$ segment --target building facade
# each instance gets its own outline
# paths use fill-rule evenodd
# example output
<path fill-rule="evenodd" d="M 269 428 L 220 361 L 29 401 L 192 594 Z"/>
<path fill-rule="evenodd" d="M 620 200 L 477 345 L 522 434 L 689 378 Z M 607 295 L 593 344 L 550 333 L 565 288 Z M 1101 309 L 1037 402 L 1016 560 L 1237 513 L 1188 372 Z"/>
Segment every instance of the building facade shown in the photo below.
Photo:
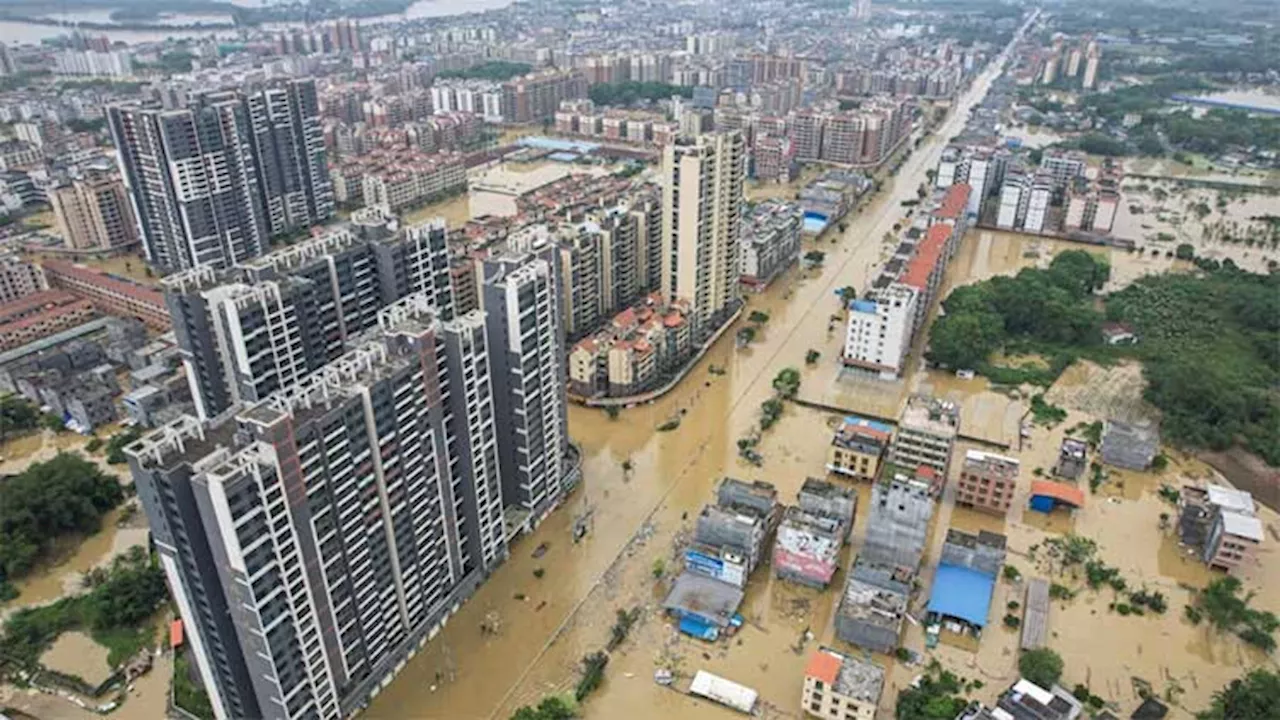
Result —
<path fill-rule="evenodd" d="M 410 294 L 427 293 L 441 318 L 451 319 L 454 313 L 444 224 L 428 223 L 393 232 L 388 219 L 372 212 L 357 213 L 351 225 L 260 257 L 228 271 L 206 267 L 175 274 L 165 279 L 165 295 L 199 417 L 212 419 L 238 403 L 258 401 L 316 371 L 345 352 L 353 338 L 376 325 L 380 309 Z"/>
<path fill-rule="evenodd" d="M 68 247 L 75 249 L 111 249 L 128 247 L 138 242 L 136 222 L 123 184 L 119 178 L 105 173 L 96 173 L 73 180 L 70 184 L 49 192 L 50 203 L 53 207 L 58 229 Z"/>
<path fill-rule="evenodd" d="M 271 236 L 291 232 L 325 220 L 333 214 L 334 202 L 312 80 L 290 80 L 250 94 L 231 90 L 196 94 L 185 108 L 172 109 L 144 106 L 111 106 L 106 113 L 126 186 L 137 216 L 148 261 L 169 272 L 204 265 L 227 267 L 265 253 Z"/>
<path fill-rule="evenodd" d="M 503 444 L 499 455 L 505 502 L 519 510 L 527 527 L 535 526 L 558 503 L 567 488 L 562 484 L 568 449 L 565 338 L 555 270 L 548 260 L 528 252 L 497 256 L 485 261 L 482 297 L 494 389 L 496 433 L 513 441 Z"/>
<path fill-rule="evenodd" d="M 742 235 L 742 208 L 746 158 L 744 140 L 740 131 L 708 134 L 666 146 L 663 158 L 663 239 L 661 292 L 668 301 L 685 301 L 691 309 L 694 332 L 699 337 L 709 336 L 722 319 L 740 305 L 740 246 Z"/>
<path fill-rule="evenodd" d="M 976 509 L 1004 516 L 1009 510 L 1017 483 L 1019 460 L 976 450 L 968 450 L 956 481 L 956 502 Z"/>

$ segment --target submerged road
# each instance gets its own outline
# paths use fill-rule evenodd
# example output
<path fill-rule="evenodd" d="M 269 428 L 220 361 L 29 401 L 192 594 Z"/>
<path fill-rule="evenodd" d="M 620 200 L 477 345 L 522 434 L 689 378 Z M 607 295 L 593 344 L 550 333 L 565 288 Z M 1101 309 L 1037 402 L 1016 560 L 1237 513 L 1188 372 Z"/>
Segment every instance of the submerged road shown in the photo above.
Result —
<path fill-rule="evenodd" d="M 682 385 L 654 404 L 624 411 L 615 422 L 596 409 L 571 408 L 570 431 L 584 453 L 584 485 L 530 537 L 517 541 L 511 556 L 458 612 L 450 623 L 373 702 L 363 717 L 464 720 L 509 717 L 519 705 L 534 704 L 546 693 L 573 689 L 579 657 L 602 647 L 622 601 L 652 606 L 659 601 L 648 567 L 681 539 L 677 532 L 708 498 L 721 477 L 747 474 L 738 464 L 735 442 L 755 426 L 758 404 L 772 395 L 771 379 L 780 367 L 803 367 L 807 348 L 822 348 L 824 362 L 835 362 L 841 333 L 827 333 L 829 315 L 837 308 L 833 291 L 842 286 L 866 287 L 881 259 L 882 239 L 903 216 L 902 201 L 916 199 L 916 190 L 935 166 L 949 138 L 957 134 L 1004 67 L 1008 48 L 955 101 L 952 111 L 859 214 L 846 218 L 847 227 L 836 243 L 819 246 L 828 254 L 825 266 L 806 275 L 793 270 L 762 295 L 751 298 L 751 309 L 763 309 L 773 316 L 763 334 L 748 350 L 735 350 L 732 333 L 726 334 Z M 683 697 L 660 689 L 645 678 L 625 679 L 653 669 L 651 656 L 663 652 L 664 639 L 649 635 L 630 643 L 609 667 L 611 680 L 592 697 L 588 717 L 701 717 Z M 574 518 L 587 518 L 592 530 L 581 544 L 570 540 Z M 750 475 L 773 481 L 782 470 L 772 455 L 765 468 Z M 657 433 L 653 427 L 676 415 L 682 420 L 675 432 Z M 762 680 L 762 697 L 790 692 L 790 684 L 772 689 Z M 797 432 L 785 421 L 771 434 Z M 545 542 L 548 550 L 533 559 L 532 550 Z M 726 371 L 713 377 L 705 369 L 712 364 Z M 479 626 L 499 624 L 497 633 Z M 806 438 L 793 439 L 798 448 Z"/>

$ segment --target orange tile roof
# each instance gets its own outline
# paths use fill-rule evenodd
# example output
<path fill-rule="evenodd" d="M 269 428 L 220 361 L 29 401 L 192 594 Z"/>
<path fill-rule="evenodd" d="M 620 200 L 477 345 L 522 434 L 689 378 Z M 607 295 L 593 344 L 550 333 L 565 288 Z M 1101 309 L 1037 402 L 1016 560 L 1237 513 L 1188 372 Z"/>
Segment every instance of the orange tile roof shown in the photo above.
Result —
<path fill-rule="evenodd" d="M 842 665 L 841 660 L 830 653 L 819 650 L 814 652 L 811 656 L 805 670 L 805 677 L 813 677 L 830 686 L 834 685 Z"/>
<path fill-rule="evenodd" d="M 920 289 L 927 288 L 928 280 L 943 252 L 943 248 L 953 229 L 950 224 L 942 223 L 931 226 L 926 234 L 925 238 L 918 247 L 915 255 L 910 261 L 900 277 L 900 281 L 905 284 Z"/>
<path fill-rule="evenodd" d="M 1085 494 L 1081 489 L 1067 484 L 1044 480 L 1033 480 L 1031 486 L 1031 496 L 1047 496 L 1078 508 L 1083 507 L 1085 500 Z"/>
<path fill-rule="evenodd" d="M 972 188 L 968 183 L 956 183 L 948 188 L 940 206 L 933 214 L 937 217 L 947 219 L 958 219 L 966 208 Z"/>
<path fill-rule="evenodd" d="M 75 278 L 92 285 L 122 294 L 133 299 L 156 307 L 167 312 L 163 294 L 156 290 L 129 280 L 123 279 L 89 267 L 58 260 L 46 260 L 41 263 L 44 270 Z"/>
<path fill-rule="evenodd" d="M 665 317 L 663 322 L 666 327 L 673 328 L 680 326 L 683 322 L 683 318 L 680 313 L 674 312 Z"/>

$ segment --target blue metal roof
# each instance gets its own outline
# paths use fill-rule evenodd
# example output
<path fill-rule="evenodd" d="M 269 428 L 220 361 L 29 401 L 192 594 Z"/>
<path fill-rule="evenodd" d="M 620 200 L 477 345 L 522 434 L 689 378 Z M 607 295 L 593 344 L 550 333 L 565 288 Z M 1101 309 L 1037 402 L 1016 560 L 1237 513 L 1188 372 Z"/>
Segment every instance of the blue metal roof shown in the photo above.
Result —
<path fill-rule="evenodd" d="M 968 568 L 946 564 L 940 564 L 935 576 L 928 607 L 929 612 L 960 619 L 979 627 L 986 626 L 996 578 Z"/>
<path fill-rule="evenodd" d="M 885 433 L 892 433 L 892 427 L 886 423 L 854 415 L 845 416 L 844 422 L 870 428 Z"/>
<path fill-rule="evenodd" d="M 518 145 L 539 149 L 566 152 L 574 152 L 582 154 L 588 154 L 598 149 L 600 145 L 593 143 L 558 139 L 541 136 L 526 136 L 517 140 Z"/>
<path fill-rule="evenodd" d="M 877 303 L 871 300 L 859 299 L 851 302 L 849 307 L 854 311 L 864 313 L 869 313 L 873 314 L 877 312 Z"/>

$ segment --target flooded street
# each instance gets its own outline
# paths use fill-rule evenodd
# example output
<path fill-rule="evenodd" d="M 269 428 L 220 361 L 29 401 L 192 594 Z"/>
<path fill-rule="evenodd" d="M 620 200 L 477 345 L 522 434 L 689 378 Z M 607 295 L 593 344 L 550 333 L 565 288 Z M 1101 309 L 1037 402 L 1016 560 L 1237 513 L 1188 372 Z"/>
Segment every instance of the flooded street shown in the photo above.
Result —
<path fill-rule="evenodd" d="M 915 198 L 916 188 L 936 162 L 944 140 L 958 131 L 970 105 L 985 92 L 993 73 L 986 73 L 964 99 L 959 109 L 906 161 L 896 180 L 886 182 L 881 195 L 848 220 L 847 232 L 833 244 L 825 237 L 820 248 L 828 255 L 822 268 L 804 273 L 796 269 L 749 302 L 772 316 L 763 333 L 748 349 L 737 351 L 728 333 L 676 390 L 651 405 L 624 411 L 615 422 L 598 410 L 571 409 L 570 432 L 584 451 L 584 485 L 534 535 L 516 543 L 510 558 L 370 706 L 367 718 L 503 718 L 549 691 L 573 686 L 580 656 L 604 646 L 617 609 L 640 605 L 650 610 L 610 663 L 606 682 L 584 709 L 589 717 L 704 717 L 707 706 L 653 684 L 654 664 L 664 652 L 685 655 L 681 668 L 691 673 L 702 666 L 760 690 L 763 700 L 789 712 L 799 700 L 802 660 L 791 648 L 806 626 L 822 636 L 828 626 L 835 593 L 796 589 L 757 571 L 743 608 L 749 627 L 731 649 L 717 647 L 708 661 L 693 640 L 673 637 L 673 628 L 657 610 L 666 586 L 652 577 L 654 558 L 672 558 L 676 538 L 724 475 L 773 481 L 783 502 L 791 502 L 806 475 L 821 475 L 830 431 L 826 414 L 789 405 L 781 422 L 764 437 L 759 448 L 766 460 L 762 469 L 738 461 L 734 442 L 756 423 L 760 403 L 772 395 L 771 377 L 784 366 L 802 367 L 809 347 L 823 352 L 819 368 L 830 368 L 839 354 L 839 333 L 826 333 L 828 316 L 840 309 L 833 292 L 844 285 L 865 286 L 881 256 L 881 238 L 901 217 L 900 201 Z M 573 517 L 593 509 L 592 530 L 579 545 L 570 540 Z M 502 620 L 498 634 L 481 635 L 480 622 L 492 612 Z M 679 413 L 681 426 L 672 432 L 656 433 L 655 427 Z M 550 551 L 535 561 L 531 551 L 545 541 Z M 805 383 L 822 374 L 816 369 L 805 372 Z M 707 372 L 711 365 L 726 370 L 722 376 Z M 540 580 L 532 572 L 544 567 Z"/>
<path fill-rule="evenodd" d="M 935 513 L 917 603 L 924 603 L 947 526 L 1006 533 L 1011 561 L 1027 575 L 1048 572 L 1031 557 L 1047 537 L 1073 531 L 1096 539 L 1103 559 L 1121 568 L 1131 587 L 1159 588 L 1170 600 L 1165 616 L 1123 617 L 1109 611 L 1110 592 L 1081 591 L 1072 601 L 1052 603 L 1049 645 L 1064 655 L 1067 687 L 1079 682 L 1131 711 L 1136 676 L 1173 695 L 1182 708 L 1201 709 L 1213 692 L 1260 658 L 1234 638 L 1185 623 L 1181 606 L 1210 576 L 1197 561 L 1186 559 L 1158 516 L 1174 509 L 1155 493 L 1160 483 L 1153 474 L 1117 473 L 1076 515 L 1024 512 L 1032 470 L 1050 468 L 1066 428 L 1115 407 L 1081 387 L 1110 387 L 1141 414 L 1141 376 L 1132 368 L 1072 371 L 1055 390 L 1071 416 L 1055 428 L 1038 428 L 1018 451 L 1018 424 L 1027 404 L 990 388 L 988 381 L 917 369 L 898 383 L 838 378 L 837 363 L 844 329 L 834 291 L 849 284 L 861 290 L 895 242 L 883 239 L 902 218 L 901 200 L 915 198 L 915 189 L 990 80 L 989 72 L 875 198 L 847 222 L 847 232 L 805 243 L 828 254 L 821 269 L 793 269 L 748 303 L 771 317 L 755 341 L 739 351 L 727 334 L 675 390 L 652 404 L 623 411 L 615 421 L 596 409 L 571 408 L 569 429 L 584 453 L 583 485 L 534 534 L 515 543 L 511 557 L 373 702 L 365 718 L 504 719 L 549 693 L 573 690 L 581 657 L 604 647 L 617 610 L 638 607 L 644 611 L 625 644 L 611 654 L 604 684 L 582 706 L 585 718 L 734 718 L 732 711 L 665 689 L 651 679 L 657 666 L 689 675 L 702 668 L 758 690 L 765 717 L 797 717 L 805 654 L 820 644 L 834 644 L 832 614 L 846 570 L 823 592 L 775 580 L 767 566 L 754 572 L 741 610 L 747 625 L 735 638 L 711 645 L 678 634 L 659 608 L 694 518 L 722 476 L 775 483 L 781 503 L 791 503 L 806 476 L 823 476 L 832 424 L 844 408 L 895 418 L 908 391 L 931 392 L 961 403 L 964 433 L 1011 445 L 1023 464 L 1020 487 L 1008 519 L 953 508 L 949 495 Z M 989 702 L 1015 678 L 1017 634 L 1000 626 L 1003 604 L 1022 597 L 1021 585 L 998 583 L 991 623 L 981 642 L 939 646 L 935 654 L 949 667 L 986 683 L 978 698 Z M 947 288 L 1047 262 L 1068 244 L 1012 233 L 970 232 L 947 274 Z M 787 404 L 782 418 L 759 442 L 764 467 L 753 467 L 737 458 L 736 441 L 753 430 L 776 371 L 789 366 L 802 369 L 800 397 L 831 412 Z M 1259 590 L 1254 606 L 1280 611 L 1280 578 L 1275 551 L 1264 544 L 1260 565 L 1243 571 L 1247 588 Z M 1111 255 L 1116 286 L 1176 266 L 1173 260 L 1098 248 Z M 889 672 L 881 709 L 888 717 L 897 694 L 920 670 L 877 655 Z M 1207 472 L 1190 460 L 1172 463 L 1163 480 L 1177 484 L 1182 476 Z M 869 488 L 861 484 L 854 537 L 860 539 L 865 529 Z M 905 647 L 923 650 L 923 630 L 909 623 L 904 632 Z M 570 536 L 575 518 L 589 514 L 589 534 L 578 544 Z M 665 433 L 655 428 L 678 416 L 679 428 Z M 498 632 L 482 634 L 480 624 L 497 619 Z M 822 353 L 816 366 L 803 364 L 810 349 Z M 1275 526 L 1276 514 L 1263 510 L 1263 522 Z M 665 577 L 654 578 L 657 561 L 665 563 Z M 543 542 L 549 550 L 537 559 L 531 553 Z M 920 347 L 915 348 L 911 367 L 920 368 Z M 840 567 L 847 568 L 852 552 L 846 548 Z M 1176 707 L 1173 717 L 1191 717 Z"/>

